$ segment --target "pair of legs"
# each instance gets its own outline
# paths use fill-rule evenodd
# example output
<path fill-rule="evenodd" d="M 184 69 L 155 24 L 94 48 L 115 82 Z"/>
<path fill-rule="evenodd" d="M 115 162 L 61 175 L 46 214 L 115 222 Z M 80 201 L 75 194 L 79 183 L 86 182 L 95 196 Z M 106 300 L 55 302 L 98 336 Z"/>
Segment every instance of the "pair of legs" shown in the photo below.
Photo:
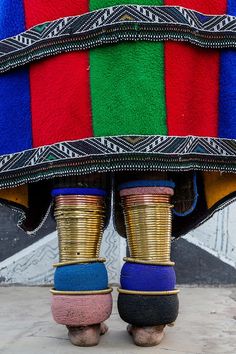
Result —
<path fill-rule="evenodd" d="M 125 263 L 122 269 L 118 300 L 118 308 L 121 318 L 128 323 L 128 331 L 133 337 L 135 344 L 143 346 L 150 346 L 159 344 L 164 334 L 164 327 L 173 323 L 178 316 L 178 301 L 173 264 L 170 259 L 171 225 L 171 206 L 170 201 L 174 191 L 174 184 L 162 175 L 153 179 L 144 179 L 138 178 L 127 180 L 118 186 L 120 200 L 123 210 L 130 257 L 125 259 Z M 55 215 L 58 230 L 60 262 L 56 266 L 52 303 L 52 313 L 56 322 L 67 326 L 71 342 L 76 345 L 83 346 L 89 346 L 98 344 L 100 335 L 108 331 L 104 321 L 109 318 L 112 310 L 112 303 L 111 290 L 108 285 L 108 278 L 103 258 L 99 258 L 100 247 L 106 216 L 106 189 L 104 184 L 97 185 L 94 181 L 81 182 L 73 184 L 67 180 L 66 184 L 56 186 L 52 193 L 55 200 Z"/>

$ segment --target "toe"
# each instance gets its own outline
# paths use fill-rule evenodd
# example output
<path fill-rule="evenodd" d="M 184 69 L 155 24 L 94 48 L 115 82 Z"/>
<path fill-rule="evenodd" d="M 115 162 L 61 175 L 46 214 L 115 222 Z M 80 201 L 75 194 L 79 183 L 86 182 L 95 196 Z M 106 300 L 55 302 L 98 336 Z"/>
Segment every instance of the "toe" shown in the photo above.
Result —
<path fill-rule="evenodd" d="M 103 335 L 108 332 L 108 327 L 105 323 L 101 323 L 100 327 L 101 335 Z"/>
<path fill-rule="evenodd" d="M 74 345 L 82 347 L 87 347 L 94 346 L 98 344 L 100 339 L 100 332 L 101 334 L 100 328 L 100 324 L 96 325 L 84 327 L 78 327 L 68 328 L 69 330 L 68 335 L 71 342 Z"/>
<path fill-rule="evenodd" d="M 155 326 L 151 327 L 136 327 L 132 328 L 132 332 L 134 343 L 139 346 L 145 347 L 149 347 L 158 345 L 162 340 L 164 336 L 164 327 L 163 325 L 160 329 L 160 326 Z"/>

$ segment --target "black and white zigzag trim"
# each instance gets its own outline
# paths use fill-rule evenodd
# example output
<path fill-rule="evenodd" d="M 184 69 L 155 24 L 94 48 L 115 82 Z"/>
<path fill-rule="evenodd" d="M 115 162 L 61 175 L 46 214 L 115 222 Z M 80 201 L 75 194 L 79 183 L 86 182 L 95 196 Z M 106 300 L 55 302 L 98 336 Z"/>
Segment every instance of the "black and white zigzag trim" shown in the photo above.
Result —
<path fill-rule="evenodd" d="M 162 136 L 116 136 L 114 137 L 100 137 L 58 143 L 51 145 L 28 150 L 14 154 L 4 155 L 0 157 L 0 187 L 5 187 L 15 186 L 19 184 L 57 176 L 63 176 L 75 173 L 85 174 L 100 171 L 137 170 L 165 170 L 176 171 L 196 169 L 204 171 L 215 171 L 236 172 L 236 140 L 192 136 L 184 137 Z"/>
<path fill-rule="evenodd" d="M 208 15 L 192 10 L 177 6 L 152 6 L 130 5 L 124 5 L 106 8 L 84 14 L 79 16 L 62 18 L 54 21 L 41 24 L 13 37 L 0 41 L 0 73 L 15 67 L 43 57 L 69 51 L 89 49 L 100 45 L 130 40 L 143 40 L 156 41 L 171 40 L 188 41 L 196 45 L 212 48 L 219 48 L 236 47 L 236 17 L 227 15 Z"/>

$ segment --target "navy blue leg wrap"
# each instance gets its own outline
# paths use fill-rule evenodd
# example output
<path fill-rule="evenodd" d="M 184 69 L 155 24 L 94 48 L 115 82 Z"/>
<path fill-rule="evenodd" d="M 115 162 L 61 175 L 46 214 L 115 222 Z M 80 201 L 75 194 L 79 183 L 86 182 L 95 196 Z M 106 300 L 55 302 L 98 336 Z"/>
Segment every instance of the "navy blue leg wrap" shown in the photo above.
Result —
<path fill-rule="evenodd" d="M 175 271 L 172 266 L 168 266 L 154 265 L 135 263 L 125 263 L 121 271 L 121 277 L 120 281 L 122 290 L 123 289 L 141 291 L 165 291 L 174 290 L 176 285 L 176 280 Z"/>

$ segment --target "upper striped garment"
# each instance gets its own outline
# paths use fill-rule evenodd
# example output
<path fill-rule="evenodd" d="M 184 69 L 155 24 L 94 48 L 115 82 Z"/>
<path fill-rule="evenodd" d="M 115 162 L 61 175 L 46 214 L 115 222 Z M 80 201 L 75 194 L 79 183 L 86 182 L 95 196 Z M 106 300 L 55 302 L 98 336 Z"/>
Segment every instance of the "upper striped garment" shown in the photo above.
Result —
<path fill-rule="evenodd" d="M 208 50 L 184 43 L 176 42 L 157 43 L 137 41 L 97 48 L 91 50 L 59 55 L 10 72 L 0 76 L 0 119 L 1 129 L 0 154 L 7 154 L 55 143 L 92 137 L 126 135 L 144 135 L 195 136 L 229 138 L 236 138 L 236 126 L 234 117 L 236 110 L 235 90 L 236 62 L 236 53 L 232 50 Z M 3 0 L 0 4 L 0 38 L 2 39 L 18 34 L 35 25 L 67 16 L 75 16 L 104 7 L 133 3 L 129 0 L 67 0 L 25 0 L 15 1 Z M 179 5 L 208 14 L 236 14 L 236 1 L 216 0 L 205 1 L 183 0 L 135 0 L 133 4 L 148 5 Z"/>
<path fill-rule="evenodd" d="M 236 17 L 236 0 L 134 0 L 21 0 L 15 1 L 1 0 L 0 5 L 0 154 L 0 188 L 13 187 L 51 177 L 104 171 L 149 170 L 185 171 L 189 170 L 235 172 L 236 142 Z M 234 185 L 226 194 L 234 192 Z"/>

